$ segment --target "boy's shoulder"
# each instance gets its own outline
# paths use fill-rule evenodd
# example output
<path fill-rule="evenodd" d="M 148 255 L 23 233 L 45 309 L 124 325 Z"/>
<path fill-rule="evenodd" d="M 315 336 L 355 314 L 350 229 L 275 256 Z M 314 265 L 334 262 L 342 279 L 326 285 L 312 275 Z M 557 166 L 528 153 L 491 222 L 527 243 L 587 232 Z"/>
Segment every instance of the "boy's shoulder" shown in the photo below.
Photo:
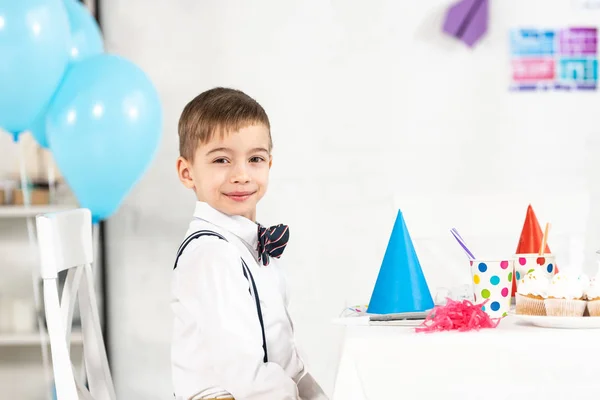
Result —
<path fill-rule="evenodd" d="M 211 236 L 221 238 L 228 242 L 232 236 L 231 232 L 227 231 L 227 230 L 208 221 L 204 220 L 200 218 L 194 217 L 189 224 L 188 228 L 185 234 L 183 241 L 184 242 L 189 238 L 196 235 Z"/>
<path fill-rule="evenodd" d="M 207 221 L 195 217 L 190 223 L 185 236 L 180 245 L 177 254 L 176 267 L 179 260 L 187 254 L 196 253 L 197 256 L 209 256 L 213 257 L 221 255 L 224 258 L 238 257 L 237 252 L 237 248 L 231 243 L 231 239 L 236 236 L 226 230 Z"/>

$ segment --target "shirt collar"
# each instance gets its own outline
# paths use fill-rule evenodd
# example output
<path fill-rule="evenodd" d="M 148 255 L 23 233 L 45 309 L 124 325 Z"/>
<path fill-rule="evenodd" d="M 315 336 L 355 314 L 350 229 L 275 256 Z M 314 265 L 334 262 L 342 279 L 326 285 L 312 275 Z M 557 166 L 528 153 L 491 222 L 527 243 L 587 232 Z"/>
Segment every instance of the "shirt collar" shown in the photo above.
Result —
<path fill-rule="evenodd" d="M 258 241 L 258 224 L 242 216 L 232 215 L 234 216 L 228 215 L 217 210 L 212 207 L 207 203 L 198 201 L 195 208 L 194 217 L 199 218 L 222 228 L 234 234 L 242 240 L 253 249 L 257 249 Z"/>

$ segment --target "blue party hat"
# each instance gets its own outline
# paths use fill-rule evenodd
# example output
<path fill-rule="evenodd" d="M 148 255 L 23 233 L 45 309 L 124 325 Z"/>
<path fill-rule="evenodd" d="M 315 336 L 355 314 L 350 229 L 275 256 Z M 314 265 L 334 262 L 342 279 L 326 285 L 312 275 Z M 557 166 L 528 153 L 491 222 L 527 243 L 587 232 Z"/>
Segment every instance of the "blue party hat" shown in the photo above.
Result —
<path fill-rule="evenodd" d="M 434 308 L 434 303 L 415 250 L 401 211 L 399 210 L 371 298 L 367 312 L 375 314 L 386 314 L 406 312 L 421 312 Z"/>

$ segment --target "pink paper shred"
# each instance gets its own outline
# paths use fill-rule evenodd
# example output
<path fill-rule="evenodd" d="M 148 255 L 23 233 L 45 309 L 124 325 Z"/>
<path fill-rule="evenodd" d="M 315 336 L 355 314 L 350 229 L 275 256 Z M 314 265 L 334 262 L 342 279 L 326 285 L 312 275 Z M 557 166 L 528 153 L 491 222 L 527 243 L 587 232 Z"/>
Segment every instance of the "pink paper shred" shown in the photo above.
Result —
<path fill-rule="evenodd" d="M 500 322 L 500 318 L 494 320 L 482 310 L 482 306 L 486 304 L 488 300 L 480 304 L 474 304 L 467 300 L 457 301 L 451 299 L 447 299 L 447 304 L 443 306 L 437 306 L 429 312 L 425 320 L 415 331 L 427 333 L 456 330 L 463 332 L 485 328 L 496 328 Z"/>

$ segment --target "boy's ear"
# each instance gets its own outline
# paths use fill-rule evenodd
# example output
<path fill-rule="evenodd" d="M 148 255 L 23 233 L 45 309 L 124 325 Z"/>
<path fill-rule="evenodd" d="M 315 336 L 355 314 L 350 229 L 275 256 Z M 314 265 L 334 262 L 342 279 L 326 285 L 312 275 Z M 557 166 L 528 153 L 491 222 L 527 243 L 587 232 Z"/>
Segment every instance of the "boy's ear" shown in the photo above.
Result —
<path fill-rule="evenodd" d="M 176 164 L 179 179 L 186 188 L 190 189 L 194 189 L 195 185 L 193 180 L 191 164 L 186 159 L 182 157 L 178 157 Z"/>
<path fill-rule="evenodd" d="M 272 155 L 269 155 L 269 168 L 273 167 L 272 166 L 273 159 Z"/>

